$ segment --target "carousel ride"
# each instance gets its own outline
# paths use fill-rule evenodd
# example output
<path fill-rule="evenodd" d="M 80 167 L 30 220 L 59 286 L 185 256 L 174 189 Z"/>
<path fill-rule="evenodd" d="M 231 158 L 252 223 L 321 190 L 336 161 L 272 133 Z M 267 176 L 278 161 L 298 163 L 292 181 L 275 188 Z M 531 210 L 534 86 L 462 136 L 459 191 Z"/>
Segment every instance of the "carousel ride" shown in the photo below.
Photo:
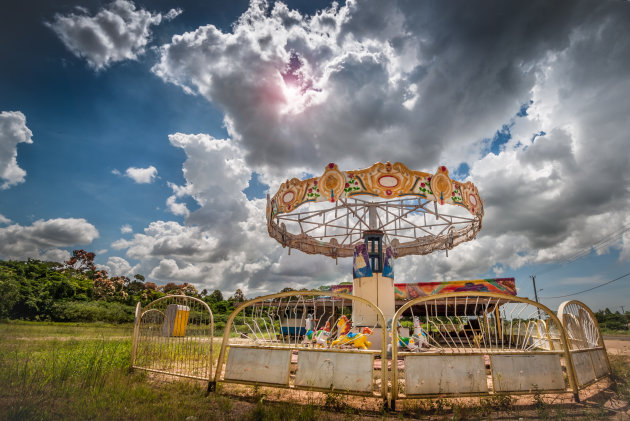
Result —
<path fill-rule="evenodd" d="M 411 170 L 403 164 L 386 162 L 360 170 L 342 171 L 333 163 L 327 165 L 320 177 L 287 180 L 273 196 L 268 196 L 266 214 L 269 235 L 286 248 L 336 259 L 353 257 L 352 284 L 333 286 L 328 290 L 289 291 L 257 297 L 240 304 L 219 328 L 223 331 L 217 362 L 213 364 L 214 318 L 208 305 L 200 299 L 184 296 L 165 296 L 143 307 L 138 302 L 131 359 L 133 368 L 208 381 L 209 391 L 222 382 L 379 397 L 387 408 L 395 408 L 396 400 L 435 397 L 485 396 L 500 393 L 534 394 L 570 392 L 579 402 L 579 391 L 607 376 L 611 371 L 602 335 L 592 310 L 579 301 L 563 302 L 556 312 L 539 303 L 517 295 L 513 278 L 394 284 L 394 262 L 396 258 L 445 251 L 474 238 L 481 228 L 485 209 L 474 184 L 453 180 L 443 165 L 434 174 Z"/>
<path fill-rule="evenodd" d="M 462 183 L 452 180 L 446 167 L 442 166 L 433 174 L 408 169 L 403 163 L 377 163 L 366 169 L 350 171 L 340 171 L 335 163 L 328 164 L 322 176 L 303 180 L 294 178 L 283 183 L 276 194 L 267 201 L 267 223 L 270 236 L 286 247 L 310 254 L 320 254 L 334 258 L 354 256 L 357 249 L 369 236 L 380 236 L 383 247 L 391 249 L 392 256 L 396 258 L 409 255 L 424 255 L 441 250 L 447 251 L 463 242 L 472 240 L 482 227 L 483 205 L 476 187 L 470 182 Z M 316 208 L 301 211 L 296 209 L 315 203 L 322 204 Z M 466 212 L 453 212 L 452 206 L 458 207 Z M 437 209 L 449 204 L 449 209 Z"/>
<path fill-rule="evenodd" d="M 367 169 L 341 171 L 335 163 L 328 164 L 321 176 L 302 180 L 294 178 L 283 183 L 274 196 L 268 197 L 266 214 L 269 235 L 290 251 L 296 249 L 308 254 L 320 254 L 335 259 L 353 257 L 353 277 L 352 294 L 377 304 L 387 320 L 395 314 L 394 259 L 410 255 L 424 255 L 440 251 L 448 251 L 461 243 L 472 240 L 482 227 L 483 205 L 476 187 L 470 182 L 463 183 L 451 179 L 446 167 L 440 166 L 434 174 L 411 170 L 401 163 L 375 163 Z M 370 333 L 377 332 L 385 326 L 380 326 L 373 311 L 365 303 L 355 302 L 352 306 L 351 324 L 361 333 L 366 327 Z M 382 345 L 377 339 L 373 345 L 376 350 Z M 414 340 L 407 336 L 407 345 Z M 324 319 L 331 322 L 330 316 Z"/>

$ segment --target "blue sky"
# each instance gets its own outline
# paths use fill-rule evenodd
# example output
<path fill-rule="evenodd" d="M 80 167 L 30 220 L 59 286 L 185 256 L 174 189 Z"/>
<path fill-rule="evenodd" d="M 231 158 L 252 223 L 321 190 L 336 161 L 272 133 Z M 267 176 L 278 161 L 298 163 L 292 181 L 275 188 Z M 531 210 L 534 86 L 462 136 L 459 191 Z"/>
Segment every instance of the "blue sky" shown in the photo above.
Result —
<path fill-rule="evenodd" d="M 114 275 L 141 273 L 157 283 L 192 282 L 200 289 L 243 290 L 251 296 L 289 286 L 309 288 L 350 279 L 350 263 L 286 252 L 266 235 L 264 208 L 268 185 L 272 193 L 288 178 L 320 173 L 329 161 L 348 171 L 380 161 L 402 162 L 411 168 L 430 172 L 446 164 L 454 177 L 477 184 L 487 211 L 479 238 L 448 253 L 397 260 L 397 282 L 515 277 L 521 295 L 534 297 L 529 276 L 535 273 L 544 298 L 583 290 L 630 272 L 630 232 L 620 235 L 608 246 L 566 265 L 563 261 L 630 225 L 630 140 L 627 59 L 630 55 L 629 6 L 613 2 L 478 2 L 460 3 L 348 1 L 335 6 L 325 1 L 251 2 L 118 1 L 40 2 L 5 7 L 0 26 L 0 228 L 0 259 L 64 259 L 75 247 L 97 252 L 97 262 Z M 630 277 L 577 297 L 595 308 L 624 306 L 630 296 Z M 545 299 L 553 309 L 563 299 Z"/>

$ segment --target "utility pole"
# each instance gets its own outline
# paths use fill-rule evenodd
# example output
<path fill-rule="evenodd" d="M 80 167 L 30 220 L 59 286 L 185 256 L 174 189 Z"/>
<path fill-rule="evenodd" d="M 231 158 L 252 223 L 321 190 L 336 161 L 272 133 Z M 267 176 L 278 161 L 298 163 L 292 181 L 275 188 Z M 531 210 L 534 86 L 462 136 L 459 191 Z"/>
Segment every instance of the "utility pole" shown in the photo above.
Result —
<path fill-rule="evenodd" d="M 535 280 L 536 276 L 535 275 L 531 275 L 530 278 L 532 279 L 534 291 L 535 296 L 535 300 L 538 304 L 539 302 L 537 292 L 537 290 Z M 538 313 L 538 317 L 539 321 L 541 319 L 540 310 L 541 309 L 537 308 Z"/>

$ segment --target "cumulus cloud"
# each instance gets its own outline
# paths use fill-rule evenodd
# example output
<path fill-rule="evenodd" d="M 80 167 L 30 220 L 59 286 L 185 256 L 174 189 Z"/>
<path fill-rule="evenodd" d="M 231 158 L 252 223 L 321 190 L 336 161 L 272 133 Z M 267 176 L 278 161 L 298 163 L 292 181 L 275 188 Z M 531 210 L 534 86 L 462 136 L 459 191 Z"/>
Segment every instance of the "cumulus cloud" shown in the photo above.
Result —
<path fill-rule="evenodd" d="M 12 221 L 10 219 L 1 214 L 0 215 L 0 224 L 8 224 Z"/>
<path fill-rule="evenodd" d="M 0 256 L 4 259 L 26 260 L 32 258 L 61 261 L 69 258 L 69 253 L 61 248 L 89 244 L 99 236 L 98 230 L 91 224 L 83 218 L 57 218 L 46 220 L 37 220 L 32 225 L 26 226 L 15 224 L 0 228 Z"/>
<path fill-rule="evenodd" d="M 153 182 L 157 177 L 158 171 L 154 166 L 150 166 L 146 168 L 129 167 L 125 172 L 124 175 L 139 184 L 149 184 Z M 117 170 L 113 170 L 112 173 L 119 175 L 122 174 Z"/>
<path fill-rule="evenodd" d="M 629 231 L 625 231 L 623 234 L 622 241 L 622 249 L 620 255 L 620 260 L 630 260 L 630 229 Z M 625 222 L 627 223 L 626 226 L 630 226 L 630 216 L 628 217 L 627 217 Z"/>
<path fill-rule="evenodd" d="M 398 281 L 473 279 L 488 271 L 504 276 L 523 265 L 563 260 L 626 224 L 630 194 L 630 156 L 627 152 L 630 79 L 627 70 L 630 60 L 630 9 L 615 2 L 572 1 L 494 2 L 490 7 L 474 2 L 456 5 L 446 2 L 403 2 L 384 5 L 376 1 L 356 0 L 305 16 L 281 3 L 254 1 L 227 33 L 210 24 L 176 36 L 159 50 L 160 58 L 152 71 L 164 80 L 205 98 L 223 110 L 230 140 L 217 140 L 208 135 L 171 134 L 171 144 L 185 151 L 184 186 L 170 184 L 173 193 L 166 201 L 172 213 L 186 217 L 186 224 L 156 221 L 132 239 L 115 243 L 129 257 L 146 262 L 147 272 L 160 279 L 188 280 L 209 286 L 254 291 L 273 291 L 287 285 L 315 286 L 349 278 L 348 261 L 335 268 L 330 259 L 294 252 L 290 257 L 266 235 L 263 200 L 248 200 L 242 193 L 253 170 L 274 190 L 287 178 L 321 173 L 324 164 L 333 160 L 344 169 L 362 168 L 376 161 L 400 161 L 415 169 L 432 171 L 440 164 L 448 165 L 452 173 L 463 162 L 469 170 L 460 173 L 478 186 L 487 211 L 479 238 L 448 253 L 399 259 L 396 270 Z M 630 256 L 630 236 L 626 235 L 606 250 L 620 249 L 620 259 Z M 201 208 L 191 212 L 182 199 L 192 197 Z"/>
<path fill-rule="evenodd" d="M 125 253 L 126 258 L 139 261 L 142 272 L 159 281 L 192 282 L 201 287 L 222 289 L 230 293 L 239 288 L 251 296 L 291 285 L 298 287 L 313 287 L 346 277 L 347 273 L 340 276 L 329 259 L 318 256 L 306 256 L 296 252 L 288 259 L 282 256 L 287 253 L 267 233 L 265 218 L 266 201 L 262 199 L 248 200 L 243 191 L 248 185 L 252 170 L 246 165 L 242 148 L 230 140 L 217 139 L 205 134 L 189 134 L 175 133 L 168 138 L 173 146 L 183 149 L 187 158 L 183 166 L 183 171 L 186 181 L 184 185 L 169 184 L 174 193 L 173 198 L 192 197 L 201 208 L 189 213 L 184 224 L 173 221 L 154 221 L 140 233 L 135 233 L 132 239 L 121 239 L 113 243 L 112 247 Z"/>
<path fill-rule="evenodd" d="M 120 230 L 122 234 L 132 233 L 133 231 L 133 230 L 130 224 L 125 224 L 121 226 Z"/>
<path fill-rule="evenodd" d="M 134 60 L 144 53 L 151 36 L 151 26 L 159 25 L 164 20 L 171 20 L 182 12 L 178 9 L 172 9 L 164 15 L 157 13 L 153 13 L 143 9 L 137 9 L 133 1 L 123 0 L 116 0 L 101 9 L 91 17 L 85 9 L 77 9 L 77 13 L 71 13 L 67 15 L 56 14 L 52 22 L 46 24 L 57 34 L 68 49 L 78 57 L 85 58 L 89 65 L 96 70 L 101 70 L 116 62 L 130 59 Z"/>
<path fill-rule="evenodd" d="M 170 182 L 169 181 L 168 185 L 173 191 L 173 195 L 169 196 L 166 203 L 169 211 L 175 215 L 181 215 L 187 217 L 190 213 L 186 204 L 182 202 L 178 202 L 177 200 L 187 196 L 191 195 L 192 191 L 191 190 L 192 185 L 189 184 L 184 186 L 180 186 Z"/>
<path fill-rule="evenodd" d="M 133 266 L 125 259 L 117 256 L 113 256 L 108 258 L 106 265 L 97 265 L 97 269 L 102 270 L 106 270 L 109 276 L 123 276 L 132 277 L 138 272 L 136 271 L 137 265 Z"/>
<path fill-rule="evenodd" d="M 498 3 L 493 7 L 498 12 L 479 17 L 477 4 L 466 4 L 463 8 L 419 2 L 381 5 L 372 1 L 353 1 L 305 16 L 279 2 L 252 1 L 250 7 L 235 23 L 231 32 L 223 32 L 211 24 L 174 37 L 160 48 L 160 61 L 152 69 L 158 76 L 191 92 L 202 95 L 225 111 L 225 122 L 231 137 L 245 146 L 247 162 L 264 175 L 282 175 L 293 167 L 305 167 L 312 171 L 320 171 L 321 165 L 333 159 L 349 168 L 364 166 L 378 160 L 403 160 L 413 167 L 432 168 L 442 163 L 457 165 L 476 149 L 473 144 L 492 133 L 512 116 L 530 98 L 537 71 L 537 60 L 551 50 L 568 46 L 572 14 L 564 12 L 564 5 L 547 5 L 542 1 L 535 7 Z M 396 147 L 391 148 L 390 139 L 396 139 Z M 515 23 L 504 16 L 517 16 Z"/>
<path fill-rule="evenodd" d="M 10 187 L 25 181 L 26 172 L 18 166 L 17 159 L 17 145 L 20 143 L 32 143 L 32 132 L 26 125 L 26 119 L 23 113 L 16 111 L 4 111 L 0 113 L 0 178 L 3 182 L 0 186 L 0 190 L 8 189 Z"/>

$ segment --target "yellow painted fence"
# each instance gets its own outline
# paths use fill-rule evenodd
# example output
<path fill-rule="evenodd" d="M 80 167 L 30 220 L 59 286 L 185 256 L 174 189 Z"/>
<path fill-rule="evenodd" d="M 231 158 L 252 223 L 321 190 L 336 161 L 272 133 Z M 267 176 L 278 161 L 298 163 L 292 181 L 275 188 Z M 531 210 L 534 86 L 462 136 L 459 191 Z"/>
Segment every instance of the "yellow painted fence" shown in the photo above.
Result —
<path fill-rule="evenodd" d="M 386 406 L 394 409 L 398 400 L 440 397 L 480 396 L 502 394 L 570 393 L 579 401 L 579 390 L 610 374 L 610 365 L 600 330 L 592 311 L 579 301 L 564 302 L 555 313 L 545 306 L 524 298 L 484 292 L 460 292 L 421 297 L 405 303 L 390 320 L 386 320 L 378 307 L 365 299 L 348 294 L 317 291 L 292 291 L 259 297 L 242 303 L 227 319 L 215 365 L 213 354 L 214 319 L 206 302 L 187 296 L 165 296 L 144 307 L 137 306 L 132 353 L 132 368 L 208 381 L 209 390 L 214 390 L 217 383 L 233 383 L 376 397 Z M 360 302 L 374 313 L 374 326 L 352 326 L 352 306 Z"/>

